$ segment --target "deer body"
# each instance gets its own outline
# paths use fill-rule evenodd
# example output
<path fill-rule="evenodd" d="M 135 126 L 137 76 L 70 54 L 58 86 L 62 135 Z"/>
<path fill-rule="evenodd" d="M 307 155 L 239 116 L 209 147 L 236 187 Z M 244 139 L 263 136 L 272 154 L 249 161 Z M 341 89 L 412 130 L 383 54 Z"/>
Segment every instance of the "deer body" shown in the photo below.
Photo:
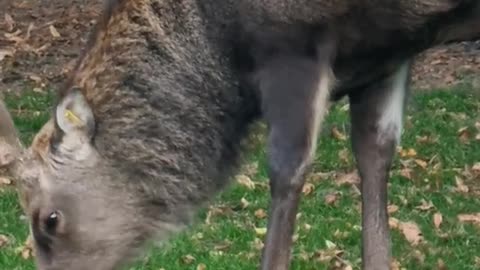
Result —
<path fill-rule="evenodd" d="M 194 213 L 226 185 L 237 164 L 241 141 L 248 133 L 249 125 L 261 117 L 267 122 L 269 130 L 268 143 L 270 184 L 272 197 L 267 238 L 261 264 L 262 269 L 287 270 L 289 263 L 291 239 L 301 189 L 315 150 L 318 130 L 329 103 L 346 96 L 350 99 L 352 126 L 352 142 L 362 180 L 363 264 L 365 269 L 389 269 L 389 243 L 386 207 L 386 183 L 392 157 L 400 136 L 404 106 L 408 95 L 409 65 L 415 55 L 437 44 L 477 38 L 480 33 L 480 3 L 467 0 L 444 0 L 352 1 L 330 0 L 303 1 L 279 0 L 243 1 L 145 0 L 110 0 L 88 45 L 63 89 L 59 90 L 59 100 L 52 118 L 38 134 L 29 150 L 22 150 L 12 138 L 14 133 L 1 129 L 4 140 L 0 164 L 9 166 L 19 181 L 23 206 L 29 217 L 37 251 L 37 265 L 44 270 L 69 269 L 113 270 L 137 257 L 149 239 L 163 240 L 189 223 Z M 9 125 L 9 115 L 3 112 L 1 120 Z"/>

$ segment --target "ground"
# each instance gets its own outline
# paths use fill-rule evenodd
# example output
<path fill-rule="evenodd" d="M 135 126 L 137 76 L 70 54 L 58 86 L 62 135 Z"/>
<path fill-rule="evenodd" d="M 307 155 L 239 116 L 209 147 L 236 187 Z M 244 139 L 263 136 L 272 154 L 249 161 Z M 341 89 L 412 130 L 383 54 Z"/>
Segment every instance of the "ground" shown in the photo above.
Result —
<path fill-rule="evenodd" d="M 69 70 L 73 67 L 74 61 L 85 44 L 88 33 L 101 9 L 101 0 L 56 0 L 44 1 L 22 0 L 0 0 L 1 11 L 0 12 L 0 92 L 21 90 L 28 86 L 39 89 L 48 87 L 56 89 L 60 86 Z M 413 86 L 417 89 L 428 89 L 454 85 L 473 74 L 478 74 L 480 70 L 480 43 L 467 43 L 441 47 L 429 51 L 419 57 L 415 65 L 413 75 Z"/>
<path fill-rule="evenodd" d="M 418 59 L 413 74 L 414 95 L 411 102 L 402 141 L 394 166 L 390 183 L 389 207 L 395 269 L 480 269 L 480 198 L 480 117 L 479 83 L 474 76 L 480 74 L 480 53 L 476 42 L 438 48 L 427 52 Z M 24 142 L 29 142 L 34 134 L 47 119 L 54 92 L 61 84 L 83 45 L 99 10 L 98 0 L 86 0 L 16 1 L 0 0 L 0 25 L 0 92 L 4 95 Z M 324 127 L 313 172 L 304 188 L 304 196 L 298 218 L 293 259 L 293 269 L 360 269 L 360 231 L 359 192 L 349 144 L 347 107 L 341 103 L 333 108 Z M 199 213 L 198 222 L 187 231 L 178 236 L 164 248 L 152 250 L 147 258 L 136 266 L 135 270 L 182 269 L 256 269 L 264 236 L 269 195 L 262 132 L 258 132 L 258 141 L 252 148 L 247 164 L 231 187 L 216 198 L 212 206 Z M 30 251 L 25 245 L 27 227 L 11 183 L 4 178 L 0 178 L 0 269 L 33 269 Z M 418 91 L 433 89 L 440 91 Z"/>

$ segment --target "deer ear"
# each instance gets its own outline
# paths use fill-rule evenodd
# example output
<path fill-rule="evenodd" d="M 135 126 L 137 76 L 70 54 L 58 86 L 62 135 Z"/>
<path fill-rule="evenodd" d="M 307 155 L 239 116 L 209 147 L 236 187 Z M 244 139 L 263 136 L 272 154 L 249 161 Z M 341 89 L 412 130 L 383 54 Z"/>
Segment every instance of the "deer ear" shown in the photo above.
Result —
<path fill-rule="evenodd" d="M 55 114 L 56 122 L 61 131 L 67 135 L 74 134 L 91 139 L 94 133 L 95 125 L 95 121 L 93 113 L 85 97 L 78 89 L 74 89 L 63 98 L 57 106 Z"/>

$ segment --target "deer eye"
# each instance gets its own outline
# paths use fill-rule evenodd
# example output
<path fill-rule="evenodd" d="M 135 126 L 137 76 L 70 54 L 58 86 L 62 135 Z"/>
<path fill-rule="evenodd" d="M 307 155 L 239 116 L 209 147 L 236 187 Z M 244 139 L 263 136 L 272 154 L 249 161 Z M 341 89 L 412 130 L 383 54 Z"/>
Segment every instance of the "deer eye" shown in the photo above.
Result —
<path fill-rule="evenodd" d="M 55 232 L 60 221 L 60 213 L 57 211 L 53 211 L 53 212 L 49 214 L 45 221 L 45 227 L 46 231 L 50 233 L 54 233 Z"/>

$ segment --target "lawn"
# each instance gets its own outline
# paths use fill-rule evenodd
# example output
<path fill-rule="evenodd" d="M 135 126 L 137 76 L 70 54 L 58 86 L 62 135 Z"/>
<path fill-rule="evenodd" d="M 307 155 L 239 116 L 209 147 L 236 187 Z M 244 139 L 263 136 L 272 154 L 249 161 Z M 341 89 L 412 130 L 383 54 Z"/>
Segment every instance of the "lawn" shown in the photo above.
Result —
<path fill-rule="evenodd" d="M 448 91 L 442 90 L 416 93 L 411 100 L 402 138 L 402 147 L 396 157 L 390 182 L 389 197 L 393 247 L 396 269 L 443 269 L 464 270 L 480 268 L 480 216 L 465 216 L 480 212 L 480 95 L 467 87 L 459 87 Z M 343 103 L 338 103 L 332 109 L 323 127 L 313 171 L 308 180 L 297 221 L 292 269 L 360 269 L 360 198 L 358 190 L 351 182 L 355 180 L 354 167 L 348 137 L 348 107 Z M 212 206 L 200 212 L 196 223 L 188 230 L 176 236 L 161 249 L 152 249 L 147 258 L 136 265 L 134 270 L 185 269 L 257 269 L 264 232 L 269 196 L 266 171 L 265 150 L 263 146 L 264 133 L 259 131 L 245 167 L 235 183 L 227 190 L 216 198 Z M 0 269 L 33 269 L 31 257 L 22 249 L 27 235 L 27 227 L 12 187 L 4 184 L 0 188 L 0 236 Z M 34 134 L 48 118 L 53 95 L 46 93 L 28 92 L 21 97 L 7 96 L 6 100 L 24 142 L 29 142 Z"/>

